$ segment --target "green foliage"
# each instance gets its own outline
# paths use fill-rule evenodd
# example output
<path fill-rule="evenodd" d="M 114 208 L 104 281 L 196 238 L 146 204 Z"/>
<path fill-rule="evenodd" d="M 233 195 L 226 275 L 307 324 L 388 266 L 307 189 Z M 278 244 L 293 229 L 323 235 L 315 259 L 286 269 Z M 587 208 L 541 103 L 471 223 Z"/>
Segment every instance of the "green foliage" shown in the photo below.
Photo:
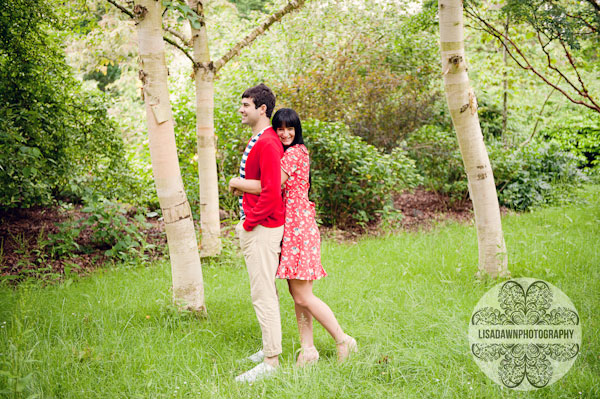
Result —
<path fill-rule="evenodd" d="M 556 142 L 547 143 L 532 143 L 523 148 L 513 149 L 505 149 L 498 143 L 488 146 L 489 155 L 491 161 L 498 193 L 499 202 L 503 205 L 515 210 L 524 211 L 539 205 L 559 203 L 569 196 L 570 191 L 582 183 L 585 179 L 583 175 L 577 168 L 577 158 L 572 154 L 562 151 Z"/>
<path fill-rule="evenodd" d="M 188 20 L 191 26 L 195 29 L 200 29 L 202 21 L 201 22 L 201 17 L 184 2 L 180 1 L 163 0 L 162 5 L 166 7 L 166 9 L 174 11 L 178 13 L 178 22 L 181 22 L 185 20 Z"/>
<path fill-rule="evenodd" d="M 351 134 L 347 127 L 339 123 L 326 123 L 314 120 L 308 120 L 303 123 L 303 135 L 310 153 L 311 161 L 312 184 L 311 195 L 317 205 L 317 210 L 323 223 L 327 225 L 346 226 L 356 224 L 364 224 L 377 219 L 377 214 L 384 210 L 391 201 L 391 194 L 404 188 L 415 187 L 421 180 L 415 169 L 414 161 L 408 158 L 402 149 L 397 148 L 388 155 Z"/>
<path fill-rule="evenodd" d="M 416 185 L 421 181 L 415 169 L 414 162 L 407 157 L 402 149 L 397 149 L 387 154 L 351 134 L 348 127 L 340 123 L 328 123 L 309 119 L 303 121 L 303 135 L 311 156 L 311 199 L 315 201 L 319 217 L 324 224 L 343 226 L 363 225 L 376 219 L 389 208 L 392 193 Z M 219 180 L 221 196 L 221 207 L 230 211 L 232 216 L 237 214 L 238 208 L 237 199 L 227 193 L 227 183 L 230 177 L 237 176 L 241 155 L 250 136 L 249 130 L 241 125 L 233 107 L 229 111 L 219 107 L 215 109 L 216 121 L 215 127 L 218 137 L 218 150 Z"/>
<path fill-rule="evenodd" d="M 0 122 L 0 207 L 7 208 L 46 205 L 59 198 L 77 201 L 88 191 L 98 191 L 112 198 L 129 191 L 132 180 L 123 161 L 124 149 L 122 140 L 112 121 L 108 118 L 104 96 L 83 91 L 80 85 L 65 62 L 63 51 L 58 45 L 59 39 L 48 24 L 55 23 L 50 3 L 26 0 L 19 0 L 4 8 L 0 16 Z"/>
<path fill-rule="evenodd" d="M 570 1 L 542 0 L 508 0 L 502 9 L 503 13 L 510 16 L 515 22 L 526 22 L 538 32 L 542 33 L 549 41 L 560 40 L 567 44 L 574 49 L 580 49 L 582 40 L 590 35 L 600 36 L 597 28 L 600 24 L 600 8 L 595 0 L 574 2 Z M 595 25 L 597 29 L 589 29 Z"/>
<path fill-rule="evenodd" d="M 585 179 L 577 167 L 577 159 L 573 154 L 563 151 L 556 142 L 544 143 L 532 143 L 524 148 L 506 148 L 497 140 L 490 140 L 486 144 L 501 205 L 520 211 L 527 210 L 540 205 L 556 203 L 568 197 L 569 193 Z M 429 189 L 446 193 L 456 198 L 468 196 L 468 186 L 461 155 L 455 135 L 451 132 L 440 127 L 428 125 L 423 127 L 410 135 L 406 142 L 409 156 L 415 160 L 419 172 L 424 176 L 425 184 Z"/>
<path fill-rule="evenodd" d="M 435 125 L 425 125 L 408 136 L 405 143 L 409 157 L 414 160 L 418 171 L 424 178 L 424 185 L 430 190 L 449 194 L 454 197 L 464 197 L 468 192 L 467 182 L 462 159 L 455 134 L 451 130 Z"/>
<path fill-rule="evenodd" d="M 121 75 L 121 70 L 119 66 L 111 62 L 102 68 L 87 73 L 83 76 L 84 80 L 94 80 L 98 82 L 98 89 L 102 91 L 106 91 L 106 86 L 116 81 Z"/>
<path fill-rule="evenodd" d="M 243 17 L 248 17 L 249 14 L 256 11 L 261 12 L 265 12 L 265 7 L 271 0 L 227 0 L 231 3 L 235 4 L 239 13 Z"/>
<path fill-rule="evenodd" d="M 221 73 L 226 79 L 263 81 L 277 93 L 278 105 L 295 109 L 302 118 L 341 122 L 350 127 L 352 133 L 364 138 L 367 142 L 390 151 L 403 139 L 404 135 L 425 123 L 436 121 L 439 117 L 437 102 L 440 98 L 439 59 L 436 33 L 429 31 L 423 12 L 413 15 L 407 13 L 402 2 L 369 0 L 358 5 L 341 2 L 330 2 L 325 6 L 318 2 L 307 2 L 298 12 L 288 15 L 242 54 L 232 65 L 233 72 L 226 66 Z M 306 21 L 312 21 L 308 30 Z"/>
<path fill-rule="evenodd" d="M 106 201 L 90 203 L 81 210 L 86 216 L 80 219 L 67 221 L 60 224 L 58 233 L 48 235 L 48 247 L 53 257 L 62 258 L 71 256 L 78 253 L 88 253 L 95 249 L 103 249 L 106 256 L 122 261 L 134 260 L 141 261 L 146 259 L 145 252 L 152 249 L 153 245 L 146 241 L 142 231 L 150 227 L 142 213 L 136 212 L 133 219 L 127 217 L 127 211 L 123 205 Z M 81 244 L 85 235 L 85 244 Z"/>
<path fill-rule="evenodd" d="M 553 140 L 557 142 L 561 150 L 572 154 L 577 157 L 579 166 L 585 170 L 589 170 L 600 167 L 600 127 L 593 127 L 591 126 L 579 128 L 573 128 L 568 126 L 563 128 L 552 131 L 545 131 L 542 137 L 547 140 Z"/>

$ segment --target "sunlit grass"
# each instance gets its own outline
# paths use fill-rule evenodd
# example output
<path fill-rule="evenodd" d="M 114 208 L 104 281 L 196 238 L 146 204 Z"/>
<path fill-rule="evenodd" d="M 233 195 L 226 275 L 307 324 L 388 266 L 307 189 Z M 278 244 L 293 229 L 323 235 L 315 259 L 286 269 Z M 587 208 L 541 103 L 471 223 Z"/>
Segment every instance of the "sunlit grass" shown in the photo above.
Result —
<path fill-rule="evenodd" d="M 468 348 L 467 331 L 469 317 L 478 300 L 496 281 L 476 281 L 477 247 L 474 226 L 451 224 L 423 233 L 404 233 L 382 238 L 367 238 L 355 244 L 323 243 L 323 260 L 330 277 L 316 283 L 316 293 L 329 304 L 348 333 L 356 337 L 361 352 L 341 367 L 335 363 L 335 344 L 321 326 L 315 326 L 316 345 L 322 355 L 319 364 L 302 371 L 293 366 L 298 340 L 292 303 L 284 282 L 279 282 L 284 346 L 281 371 L 273 378 L 250 386 L 236 384 L 232 378 L 253 365 L 242 359 L 260 347 L 260 333 L 250 301 L 248 278 L 241 258 L 236 266 L 204 265 L 204 273 L 208 316 L 204 319 L 175 309 L 171 304 L 169 264 L 165 261 L 143 268 L 103 270 L 73 283 L 43 288 L 33 285 L 0 289 L 0 389 L 5 397 L 121 398 L 238 397 L 334 398 L 427 397 L 471 398 L 520 397 L 525 395 L 499 388 L 482 373 L 472 359 Z M 550 282 L 568 294 L 579 312 L 584 330 L 581 354 L 568 374 L 556 384 L 525 396 L 555 398 L 600 397 L 600 271 L 600 187 L 587 187 L 576 204 L 505 217 L 503 223 L 512 276 L 536 277 Z"/>

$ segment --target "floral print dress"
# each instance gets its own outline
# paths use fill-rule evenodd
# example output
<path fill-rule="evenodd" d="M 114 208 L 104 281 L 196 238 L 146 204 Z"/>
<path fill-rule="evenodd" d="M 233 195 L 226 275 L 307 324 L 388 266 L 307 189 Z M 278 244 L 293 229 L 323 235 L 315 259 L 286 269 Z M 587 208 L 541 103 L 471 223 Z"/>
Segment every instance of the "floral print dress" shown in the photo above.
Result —
<path fill-rule="evenodd" d="M 315 218 L 315 204 L 308 199 L 310 165 L 308 150 L 302 143 L 287 149 L 281 161 L 281 167 L 287 173 L 289 177 L 285 184 L 284 194 L 285 214 L 285 220 L 280 263 L 276 274 L 277 278 L 285 279 L 316 280 L 327 275 L 321 264 L 320 247 L 320 235 Z"/>

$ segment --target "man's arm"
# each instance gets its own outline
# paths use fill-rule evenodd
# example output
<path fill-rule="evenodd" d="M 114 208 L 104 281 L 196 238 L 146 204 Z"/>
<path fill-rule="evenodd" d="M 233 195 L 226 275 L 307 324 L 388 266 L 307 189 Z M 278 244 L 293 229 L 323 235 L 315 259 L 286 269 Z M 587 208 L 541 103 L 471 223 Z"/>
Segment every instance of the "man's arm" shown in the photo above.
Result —
<path fill-rule="evenodd" d="M 261 193 L 261 184 L 260 180 L 254 179 L 246 179 L 238 177 L 235 177 L 230 180 L 229 185 L 229 191 L 233 194 L 235 194 L 234 190 L 238 190 L 242 192 L 258 195 Z"/>
<path fill-rule="evenodd" d="M 257 195 L 261 194 L 261 181 L 256 179 L 246 179 L 238 177 L 235 177 L 230 180 L 229 185 L 229 190 L 231 194 L 237 195 L 235 190 L 238 190 L 243 193 L 244 192 Z M 281 168 L 281 185 L 285 184 L 285 183 L 289 177 L 287 173 Z"/>

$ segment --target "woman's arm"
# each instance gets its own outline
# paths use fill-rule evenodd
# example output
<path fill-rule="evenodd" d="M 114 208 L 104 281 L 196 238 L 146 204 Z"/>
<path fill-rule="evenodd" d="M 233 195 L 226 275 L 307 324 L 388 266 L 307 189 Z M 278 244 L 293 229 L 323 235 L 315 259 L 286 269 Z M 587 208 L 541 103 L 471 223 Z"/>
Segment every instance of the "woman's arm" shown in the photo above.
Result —
<path fill-rule="evenodd" d="M 283 186 L 287 180 L 288 180 L 289 176 L 286 171 L 282 168 L 281 171 L 281 185 Z"/>
<path fill-rule="evenodd" d="M 235 195 L 240 194 L 235 192 L 235 190 L 239 190 L 240 192 L 244 192 L 257 195 L 261 193 L 261 185 L 260 180 L 252 179 L 244 179 L 239 177 L 235 177 L 230 180 L 229 185 L 229 192 Z M 285 183 L 289 177 L 287 173 L 281 168 L 281 186 Z"/>

